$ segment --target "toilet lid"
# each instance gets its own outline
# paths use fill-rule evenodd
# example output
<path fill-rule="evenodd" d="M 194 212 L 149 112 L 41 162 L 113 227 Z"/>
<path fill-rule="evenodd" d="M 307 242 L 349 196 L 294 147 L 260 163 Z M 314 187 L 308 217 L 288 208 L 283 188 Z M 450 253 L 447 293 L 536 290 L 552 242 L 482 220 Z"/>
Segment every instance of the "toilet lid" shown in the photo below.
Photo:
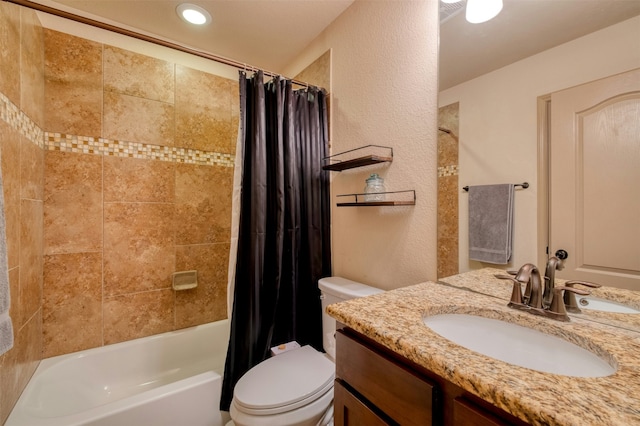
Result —
<path fill-rule="evenodd" d="M 239 379 L 234 390 L 234 399 L 236 406 L 246 412 L 256 413 L 263 411 L 273 414 L 290 410 L 306 404 L 316 399 L 332 388 L 335 375 L 335 365 L 321 353 L 310 346 L 303 347 L 286 352 L 268 359 L 254 367 Z"/>

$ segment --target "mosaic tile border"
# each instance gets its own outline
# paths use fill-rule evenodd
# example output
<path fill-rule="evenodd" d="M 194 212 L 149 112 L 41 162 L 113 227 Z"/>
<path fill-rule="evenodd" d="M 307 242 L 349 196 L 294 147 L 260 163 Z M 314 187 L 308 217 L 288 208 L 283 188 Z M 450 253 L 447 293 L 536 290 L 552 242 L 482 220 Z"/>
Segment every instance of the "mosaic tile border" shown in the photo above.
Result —
<path fill-rule="evenodd" d="M 34 121 L 32 120 L 14 104 L 12 103 L 4 93 L 0 92 L 0 118 L 30 141 L 41 148 L 44 148 L 43 137 L 44 133 Z"/>
<path fill-rule="evenodd" d="M 235 157 L 231 154 L 211 152 L 185 148 L 161 146 L 142 143 L 113 140 L 102 138 L 89 137 L 45 132 L 44 141 L 46 150 L 122 157 L 144 159 L 203 165 L 216 165 L 228 167 L 233 167 Z"/>
<path fill-rule="evenodd" d="M 87 136 L 68 135 L 60 133 L 45 132 L 2 93 L 0 91 L 0 118 L 31 141 L 43 149 L 54 151 L 80 153 L 94 155 L 101 155 L 154 160 L 202 165 L 216 165 L 226 167 L 234 167 L 235 155 L 226 153 L 221 153 L 176 147 L 171 147 L 141 143 L 106 139 Z"/>
<path fill-rule="evenodd" d="M 439 179 L 441 177 L 456 176 L 459 174 L 459 165 L 450 165 L 448 166 L 444 166 L 438 167 L 438 175 Z"/>

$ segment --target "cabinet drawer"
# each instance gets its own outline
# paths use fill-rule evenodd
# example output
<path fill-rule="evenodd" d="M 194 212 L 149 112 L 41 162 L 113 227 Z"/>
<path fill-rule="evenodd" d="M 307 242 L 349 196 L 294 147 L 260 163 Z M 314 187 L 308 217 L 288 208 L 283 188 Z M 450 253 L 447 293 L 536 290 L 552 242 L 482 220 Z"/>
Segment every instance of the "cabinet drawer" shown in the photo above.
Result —
<path fill-rule="evenodd" d="M 335 403 L 334 410 L 334 422 L 336 426 L 388 426 L 389 424 L 344 387 L 339 381 L 336 381 L 334 387 L 334 399 Z"/>
<path fill-rule="evenodd" d="M 356 391 L 396 422 L 402 425 L 432 425 L 434 418 L 438 418 L 436 407 L 438 392 L 436 385 L 413 373 L 406 367 L 378 353 L 339 331 L 336 334 L 337 343 L 336 376 L 346 382 Z"/>
<path fill-rule="evenodd" d="M 463 398 L 455 398 L 453 403 L 454 423 L 456 425 L 492 426 L 505 426 L 512 424 L 479 407 Z"/>

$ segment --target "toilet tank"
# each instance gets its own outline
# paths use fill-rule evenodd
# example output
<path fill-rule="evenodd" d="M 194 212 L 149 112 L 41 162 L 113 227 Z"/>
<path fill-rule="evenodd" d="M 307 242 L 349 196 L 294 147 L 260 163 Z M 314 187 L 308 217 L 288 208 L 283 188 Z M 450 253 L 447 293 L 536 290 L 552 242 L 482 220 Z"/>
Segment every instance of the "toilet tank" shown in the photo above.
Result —
<path fill-rule="evenodd" d="M 335 320 L 326 313 L 326 307 L 331 304 L 366 296 L 384 292 L 383 290 L 340 277 L 326 277 L 319 280 L 318 285 L 321 292 L 322 316 L 323 340 L 323 346 L 328 355 L 334 360 L 335 358 L 335 336 L 336 324 Z"/>

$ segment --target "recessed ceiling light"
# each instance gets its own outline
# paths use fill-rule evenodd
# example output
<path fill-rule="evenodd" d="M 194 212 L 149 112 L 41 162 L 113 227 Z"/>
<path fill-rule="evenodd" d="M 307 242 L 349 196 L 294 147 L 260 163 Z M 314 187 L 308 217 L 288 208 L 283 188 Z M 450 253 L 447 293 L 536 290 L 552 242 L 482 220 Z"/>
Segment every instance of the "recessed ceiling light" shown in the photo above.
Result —
<path fill-rule="evenodd" d="M 503 7 L 503 0 L 467 0 L 466 9 L 466 18 L 469 23 L 483 23 L 493 18 L 499 14 Z"/>
<path fill-rule="evenodd" d="M 209 23 L 212 19 L 211 15 L 206 10 L 199 6 L 187 3 L 184 3 L 179 5 L 176 9 L 178 15 L 184 20 L 189 23 L 197 25 L 204 25 Z"/>

